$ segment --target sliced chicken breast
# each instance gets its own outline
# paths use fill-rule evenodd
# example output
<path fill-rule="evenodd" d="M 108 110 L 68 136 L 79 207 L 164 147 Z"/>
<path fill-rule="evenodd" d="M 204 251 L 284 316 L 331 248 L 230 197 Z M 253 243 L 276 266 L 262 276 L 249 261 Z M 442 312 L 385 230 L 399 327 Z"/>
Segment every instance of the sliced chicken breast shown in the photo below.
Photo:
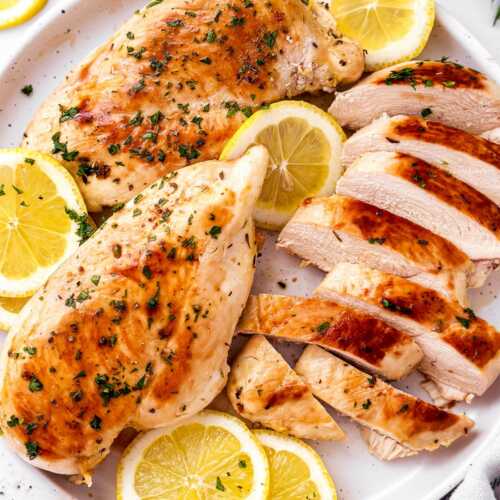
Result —
<path fill-rule="evenodd" d="M 476 134 L 500 126 L 500 87 L 481 73 L 450 61 L 412 61 L 398 64 L 373 73 L 349 90 L 338 94 L 328 111 L 345 127 L 356 130 L 367 125 L 384 113 L 394 116 L 400 114 L 429 116 L 432 120 Z"/>
<path fill-rule="evenodd" d="M 451 413 L 400 391 L 386 383 L 355 368 L 317 346 L 308 346 L 294 368 L 311 387 L 313 394 L 341 413 L 351 418 L 358 423 L 393 441 L 392 448 L 398 443 L 401 448 L 397 456 L 407 456 L 420 451 L 432 451 L 442 446 L 449 446 L 457 439 L 467 434 L 474 425 L 473 421 L 465 416 Z M 393 452 L 391 458 L 396 458 Z M 369 448 L 373 451 L 373 445 Z"/>
<path fill-rule="evenodd" d="M 255 296 L 251 296 L 238 326 L 240 332 L 264 334 L 275 338 L 297 342 L 301 342 L 319 345 L 340 355 L 371 371 L 389 379 L 400 379 L 412 371 L 422 359 L 422 352 L 416 343 L 407 335 L 368 315 L 333 302 L 317 298 L 308 298 L 262 294 Z"/>
<path fill-rule="evenodd" d="M 485 321 L 477 317 L 470 308 L 463 308 L 456 302 L 448 300 L 435 291 L 400 277 L 358 265 L 344 263 L 337 265 L 316 290 L 316 295 L 329 300 L 334 300 L 372 315 L 413 336 L 423 351 L 424 358 L 419 368 L 426 376 L 444 385 L 453 387 L 464 393 L 479 395 L 483 394 L 496 378 L 500 369 L 500 334 Z"/>
<path fill-rule="evenodd" d="M 349 166 L 364 153 L 378 151 L 392 151 L 414 156 L 447 172 L 466 183 L 500 205 L 500 145 L 490 142 L 485 139 L 433 121 L 427 121 L 419 117 L 399 116 L 391 118 L 385 115 L 350 137 L 344 145 L 342 160 L 345 166 Z"/>
<path fill-rule="evenodd" d="M 474 266 L 465 254 L 451 243 L 416 224 L 374 206 L 349 197 L 335 195 L 328 198 L 307 199 L 282 231 L 278 240 L 278 246 L 314 264 L 324 271 L 329 273 L 338 262 L 359 263 L 377 269 L 405 277 L 434 289 L 451 298 L 455 298 L 463 304 L 467 302 L 465 285 L 478 282 L 478 277 L 474 275 Z"/>
<path fill-rule="evenodd" d="M 500 127 L 486 132 L 481 135 L 481 137 L 491 142 L 493 142 L 497 144 L 500 144 Z"/>
<path fill-rule="evenodd" d="M 347 171 L 337 184 L 337 192 L 372 204 L 420 225 L 451 242 L 471 258 L 476 260 L 500 258 L 500 208 L 488 198 L 466 184 L 441 170 L 413 157 L 397 153 L 378 152 L 362 155 Z"/>
<path fill-rule="evenodd" d="M 232 365 L 227 387 L 227 395 L 234 409 L 238 414 L 252 422 L 274 430 L 305 439 L 324 440 L 339 440 L 345 437 L 342 430 L 325 409 L 314 397 L 309 387 L 292 369 L 264 336 L 252 336 Z"/>

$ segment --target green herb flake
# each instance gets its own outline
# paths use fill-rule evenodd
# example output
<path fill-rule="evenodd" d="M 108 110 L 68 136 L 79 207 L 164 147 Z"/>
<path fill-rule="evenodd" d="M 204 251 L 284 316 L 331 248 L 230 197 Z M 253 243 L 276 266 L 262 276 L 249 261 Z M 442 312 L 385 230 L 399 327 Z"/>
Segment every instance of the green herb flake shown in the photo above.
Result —
<path fill-rule="evenodd" d="M 423 110 L 422 108 L 421 115 L 424 119 L 425 118 L 433 113 L 431 108 L 424 108 Z"/>
<path fill-rule="evenodd" d="M 324 333 L 330 328 L 331 324 L 331 323 L 327 321 L 322 323 L 315 329 L 320 333 Z"/>
<path fill-rule="evenodd" d="M 71 107 L 67 109 L 60 105 L 59 107 L 60 111 L 60 115 L 59 122 L 62 123 L 74 119 L 79 112 L 79 108 L 77 107 Z"/>
<path fill-rule="evenodd" d="M 39 392 L 43 390 L 43 383 L 34 375 L 32 375 L 29 382 L 28 387 L 31 392 Z"/>
<path fill-rule="evenodd" d="M 40 453 L 40 447 L 38 443 L 34 441 L 29 441 L 25 443 L 25 446 L 27 455 L 30 460 L 34 460 Z"/>
<path fill-rule="evenodd" d="M 218 237 L 221 233 L 222 232 L 222 228 L 220 226 L 216 226 L 216 225 L 211 227 L 208 234 L 214 239 L 218 239 Z"/>
<path fill-rule="evenodd" d="M 370 407 L 372 403 L 370 399 L 368 399 L 362 404 L 362 408 L 366 410 L 368 410 Z"/>
<path fill-rule="evenodd" d="M 98 285 L 100 281 L 100 275 L 93 275 L 90 279 L 90 280 L 95 286 L 99 286 Z"/>
<path fill-rule="evenodd" d="M 216 486 L 215 486 L 217 490 L 224 492 L 226 489 L 221 480 L 219 476 L 217 476 L 216 481 Z"/>
<path fill-rule="evenodd" d="M 33 85 L 29 84 L 27 85 L 25 85 L 21 90 L 22 93 L 27 96 L 31 96 L 33 92 Z"/>
<path fill-rule="evenodd" d="M 101 430 L 102 426 L 102 420 L 99 416 L 95 415 L 94 416 L 90 422 L 90 427 L 94 429 L 95 430 Z"/>
<path fill-rule="evenodd" d="M 32 357 L 36 355 L 37 351 L 37 347 L 27 346 L 23 348 L 23 351 L 27 353 L 28 355 Z"/>

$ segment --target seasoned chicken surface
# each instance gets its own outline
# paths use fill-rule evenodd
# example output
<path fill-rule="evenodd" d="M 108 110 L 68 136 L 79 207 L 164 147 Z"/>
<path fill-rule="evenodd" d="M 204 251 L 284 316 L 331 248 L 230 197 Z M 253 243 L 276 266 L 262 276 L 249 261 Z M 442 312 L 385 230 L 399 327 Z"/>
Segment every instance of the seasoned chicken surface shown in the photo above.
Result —
<path fill-rule="evenodd" d="M 269 156 L 263 147 L 255 147 L 235 162 L 205 162 L 161 178 L 109 219 L 49 280 L 27 305 L 9 335 L 2 359 L 0 425 L 10 444 L 20 456 L 41 468 L 63 474 L 87 473 L 106 456 L 115 437 L 126 427 L 149 429 L 173 423 L 203 409 L 224 387 L 228 370 L 226 362 L 229 345 L 252 284 L 255 258 L 254 231 L 251 215 L 267 169 Z"/>
<path fill-rule="evenodd" d="M 405 277 L 435 289 L 449 297 L 458 299 L 463 305 L 467 302 L 465 286 L 476 283 L 485 276 L 478 276 L 472 263 L 465 254 L 451 243 L 418 225 L 374 206 L 346 196 L 334 195 L 328 198 L 307 199 L 279 235 L 278 246 L 316 265 L 325 272 L 331 271 L 338 262 L 360 263 L 370 267 Z"/>
<path fill-rule="evenodd" d="M 398 153 L 382 152 L 366 153 L 354 162 L 337 184 L 337 192 L 374 205 L 420 225 L 451 242 L 474 260 L 500 259 L 500 207 L 478 191 L 440 169 L 416 158 Z"/>
<path fill-rule="evenodd" d="M 436 292 L 406 279 L 357 265 L 344 263 L 337 265 L 316 290 L 315 294 L 329 300 L 335 300 L 350 307 L 357 308 L 382 320 L 414 337 L 424 353 L 424 358 L 418 369 L 430 378 L 444 385 L 453 387 L 463 393 L 481 395 L 496 379 L 500 370 L 500 334 L 485 321 L 477 317 L 472 309 L 462 307 L 456 302 L 448 300 Z"/>
<path fill-rule="evenodd" d="M 107 42 L 88 57 L 64 82 L 39 110 L 26 132 L 25 146 L 37 150 L 54 153 L 76 177 L 89 209 L 93 211 L 128 200 L 160 176 L 193 162 L 218 157 L 224 144 L 251 113 L 266 104 L 305 92 L 333 91 L 337 85 L 356 81 L 364 70 L 364 58 L 360 47 L 339 35 L 333 18 L 323 6 L 298 0 L 255 0 L 231 4 L 220 0 L 165 0 L 151 3 L 133 17 Z"/>
<path fill-rule="evenodd" d="M 474 427 L 473 421 L 462 415 L 453 414 L 396 389 L 388 384 L 355 368 L 317 346 L 308 346 L 294 368 L 311 387 L 313 394 L 341 413 L 348 416 L 360 424 L 373 430 L 395 441 L 410 452 L 400 456 L 410 456 L 412 451 L 433 451 L 442 446 L 449 446 L 457 439 L 466 434 Z"/>
<path fill-rule="evenodd" d="M 396 152 L 413 156 L 445 171 L 472 187 L 500 205 L 500 145 L 490 142 L 485 139 L 442 124 L 417 117 L 399 116 L 391 118 L 384 116 L 368 126 L 358 131 L 344 144 L 342 160 L 345 166 L 349 166 L 359 157 L 367 152 L 382 151 Z"/>
<path fill-rule="evenodd" d="M 310 298 L 261 294 L 256 296 L 251 296 L 237 327 L 240 332 L 264 334 L 274 338 L 297 342 L 301 342 L 319 345 L 345 357 L 373 372 L 389 379 L 399 379 L 410 373 L 421 361 L 422 353 L 417 344 L 407 335 L 370 316 L 350 308 L 345 307 L 332 301 Z"/>
<path fill-rule="evenodd" d="M 310 389 L 304 381 L 294 372 L 283 358 L 263 336 L 252 336 L 232 365 L 227 388 L 228 397 L 235 411 L 243 417 L 253 422 L 269 428 L 301 438 L 319 440 L 339 440 L 345 437 L 344 433 L 320 403 L 314 398 Z"/>
<path fill-rule="evenodd" d="M 386 113 L 391 116 L 402 114 L 411 115 L 422 115 L 434 121 L 475 134 L 480 134 L 490 129 L 500 126 L 500 86 L 482 74 L 470 68 L 464 67 L 451 61 L 412 61 L 398 64 L 373 73 L 349 90 L 338 94 L 328 111 L 345 127 L 356 130 L 370 124 L 375 119 Z"/>

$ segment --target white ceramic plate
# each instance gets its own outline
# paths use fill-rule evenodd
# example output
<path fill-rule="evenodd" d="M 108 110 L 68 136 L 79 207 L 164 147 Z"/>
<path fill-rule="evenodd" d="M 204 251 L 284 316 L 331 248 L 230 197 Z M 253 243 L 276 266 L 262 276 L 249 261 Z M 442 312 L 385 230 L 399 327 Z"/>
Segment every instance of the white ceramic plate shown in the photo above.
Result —
<path fill-rule="evenodd" d="M 145 0 L 71 0 L 60 2 L 51 8 L 32 26 L 28 40 L 17 52 L 10 63 L 0 71 L 0 147 L 19 145 L 24 130 L 36 108 L 63 78 L 69 69 L 109 36 L 137 9 L 144 5 Z M 500 436 L 500 382 L 486 394 L 469 406 L 457 407 L 457 411 L 464 411 L 478 423 L 475 432 L 467 439 L 462 439 L 449 449 L 391 463 L 382 463 L 372 457 L 360 439 L 357 427 L 342 417 L 334 415 L 349 435 L 346 444 L 313 444 L 323 457 L 337 484 L 341 498 L 347 500 L 438 500 L 458 483 L 477 454 L 491 442 L 497 441 Z M 116 461 L 120 451 L 120 445 L 116 445 L 111 455 L 95 472 L 93 488 L 72 486 L 65 478 L 37 471 L 7 450 L 4 442 L 0 440 L 0 488 L 14 498 L 28 497 L 46 500 L 55 498 L 114 499 L 114 481 Z M 439 8 L 438 23 L 424 56 L 439 58 L 444 55 L 482 71 L 500 82 L 500 70 L 486 50 L 452 17 Z M 269 237 L 259 265 L 254 291 L 295 294 L 308 294 L 321 279 L 321 273 L 313 269 L 298 268 L 298 260 L 275 251 Z M 500 275 L 495 280 L 473 294 L 473 307 L 485 318 L 500 328 L 500 300 L 495 296 L 500 287 Z M 424 397 L 418 386 L 418 377 L 414 376 L 400 386 Z M 27 83 L 34 84 L 34 95 L 28 99 L 19 90 Z M 296 358 L 296 350 L 284 347 L 289 357 Z M 277 284 L 279 280 L 288 284 L 284 291 Z M 224 407 L 225 403 L 221 398 L 216 405 Z"/>

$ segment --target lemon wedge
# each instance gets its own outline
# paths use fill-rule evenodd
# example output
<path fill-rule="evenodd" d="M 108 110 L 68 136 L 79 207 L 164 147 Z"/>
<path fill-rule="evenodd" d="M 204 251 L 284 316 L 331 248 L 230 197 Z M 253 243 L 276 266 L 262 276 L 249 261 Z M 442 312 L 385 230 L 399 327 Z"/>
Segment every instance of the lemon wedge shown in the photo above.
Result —
<path fill-rule="evenodd" d="M 435 0 L 333 0 L 331 4 L 331 10 L 338 24 L 339 30 L 345 35 L 355 40 L 367 51 L 366 64 L 368 71 L 373 71 L 417 57 L 425 47 L 433 27 L 435 19 Z"/>
<path fill-rule="evenodd" d="M 282 101 L 257 112 L 247 119 L 225 146 L 221 155 L 222 160 L 239 158 L 251 145 L 262 144 L 267 147 L 271 157 L 271 161 L 260 197 L 253 215 L 258 226 L 265 229 L 278 230 L 284 226 L 305 198 L 315 196 L 326 196 L 332 194 L 337 180 L 341 174 L 340 155 L 345 136 L 340 126 L 329 114 L 309 103 L 297 101 Z"/>
<path fill-rule="evenodd" d="M 47 0 L 0 0 L 0 30 L 21 24 L 31 18 L 43 8 L 47 2 Z"/>
<path fill-rule="evenodd" d="M 79 245 L 80 241 L 86 237 L 92 229 L 87 221 L 86 208 L 76 183 L 66 169 L 50 156 L 19 148 L 17 149 L 0 149 L 0 297 L 28 297 L 41 287 L 50 275 Z"/>
<path fill-rule="evenodd" d="M 20 312 L 30 297 L 20 298 L 0 297 L 0 330 L 8 331 L 11 327 Z"/>
<path fill-rule="evenodd" d="M 298 439 L 271 431 L 257 429 L 254 433 L 263 445 L 269 461 L 271 482 L 270 486 L 269 499 L 276 500 L 302 500 L 306 499 L 325 500 L 336 500 L 337 496 L 334 483 L 318 454 L 309 446 Z"/>
<path fill-rule="evenodd" d="M 174 426 L 158 429 L 141 434 L 128 446 L 120 460 L 117 477 L 117 500 L 131 500 L 160 498 L 164 500 L 191 499 L 241 499 L 264 500 L 268 498 L 269 480 L 269 468 L 265 452 L 258 440 L 240 420 L 224 413 L 206 410 Z"/>

